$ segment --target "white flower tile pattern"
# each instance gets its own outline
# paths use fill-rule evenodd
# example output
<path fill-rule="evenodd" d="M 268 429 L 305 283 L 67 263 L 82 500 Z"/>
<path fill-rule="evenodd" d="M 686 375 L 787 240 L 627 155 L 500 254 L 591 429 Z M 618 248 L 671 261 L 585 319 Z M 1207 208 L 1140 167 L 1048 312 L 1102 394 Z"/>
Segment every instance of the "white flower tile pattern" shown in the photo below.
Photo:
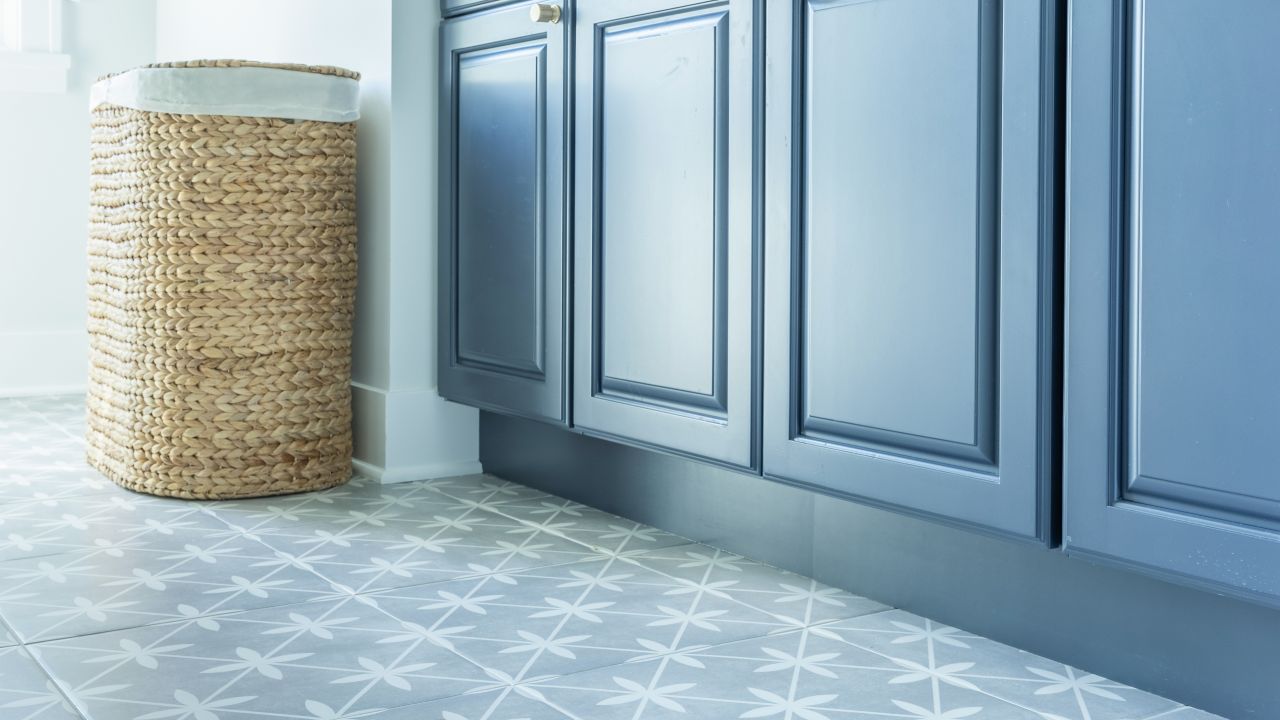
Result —
<path fill-rule="evenodd" d="M 120 489 L 84 464 L 84 403 L 77 397 L 0 399 L 0 720 L 261 720 L 269 718 L 320 720 L 625 720 L 765 718 L 780 720 L 983 720 L 1213 720 L 1213 716 L 741 557 L 488 475 L 383 486 L 364 478 L 324 492 L 250 500 L 199 503 L 148 497 Z"/>
<path fill-rule="evenodd" d="M 0 649 L 0 718 L 7 720 L 65 720 L 80 717 L 58 688 L 26 650 L 18 645 Z"/>
<path fill-rule="evenodd" d="M 538 498 L 490 501 L 489 509 L 533 527 L 562 535 L 576 541 L 604 551 L 654 549 L 684 544 L 688 541 L 679 536 L 612 515 L 579 503 L 554 497 L 536 497 Z"/>
<path fill-rule="evenodd" d="M 34 645 L 34 652 L 76 704 L 91 718 L 130 720 L 199 717 L 197 708 L 216 717 L 343 717 L 354 713 L 407 705 L 491 687 L 495 682 L 480 668 L 433 642 L 431 637 L 407 630 L 399 620 L 382 612 L 361 596 L 341 600 L 251 611 Z"/>
<path fill-rule="evenodd" d="M 1038 712 L 1047 720 L 1125 720 L 1151 717 L 1179 707 L 1176 703 L 1062 664 L 898 610 L 832 624 L 826 627 L 845 642 L 886 654 L 913 665 L 951 668 L 955 679 L 981 688 L 984 692 Z"/>
<path fill-rule="evenodd" d="M 176 523 L 182 529 L 168 533 L 154 531 L 129 544 L 0 563 L 0 613 L 25 642 L 35 642 L 214 614 L 330 598 L 341 593 L 334 585 L 244 534 L 222 526 L 195 529 L 193 520 Z M 197 513 L 200 524 L 217 523 L 216 519 Z"/>
<path fill-rule="evenodd" d="M 805 624 L 796 618 L 814 614 L 816 605 L 827 615 L 851 616 L 883 609 L 881 605 L 699 545 L 688 545 L 666 551 L 622 550 L 586 561 L 503 575 L 490 574 L 464 580 L 422 586 L 376 595 L 381 607 L 402 618 L 411 618 L 426 631 L 446 638 L 458 653 L 493 669 L 512 682 L 574 672 L 789 630 Z M 694 579 L 656 569 L 671 555 L 688 561 L 678 565 L 700 568 Z M 776 593 L 762 595 L 763 573 L 771 574 Z M 752 577 L 758 586 L 744 586 L 739 576 L 723 579 L 719 573 Z"/>

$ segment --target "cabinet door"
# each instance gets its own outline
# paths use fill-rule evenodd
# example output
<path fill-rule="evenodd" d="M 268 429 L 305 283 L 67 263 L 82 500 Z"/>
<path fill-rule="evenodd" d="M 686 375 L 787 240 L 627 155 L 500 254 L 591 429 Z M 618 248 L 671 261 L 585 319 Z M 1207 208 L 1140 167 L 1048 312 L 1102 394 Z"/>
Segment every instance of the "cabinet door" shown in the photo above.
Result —
<path fill-rule="evenodd" d="M 441 14 L 446 17 L 450 17 L 466 13 L 479 11 L 493 7 L 519 3 L 528 4 L 519 0 L 440 0 Z"/>
<path fill-rule="evenodd" d="M 1280 438 L 1280 89 L 1280 5 L 1270 0 L 1236 0 L 1225 4 L 1193 0 L 1076 3 L 1072 6 L 1068 132 L 1068 264 L 1065 457 L 1066 519 L 1064 544 L 1069 552 L 1104 558 L 1211 588 L 1280 605 L 1280 475 L 1275 460 Z"/>
<path fill-rule="evenodd" d="M 601 0 L 580 5 L 576 28 L 575 333 L 574 423 L 586 431 L 740 466 L 753 464 L 756 287 L 753 227 L 753 127 L 752 6 L 749 0 L 730 0 L 681 6 L 666 0 Z"/>
<path fill-rule="evenodd" d="M 523 6 L 446 21 L 442 27 L 440 141 L 439 321 L 439 389 L 444 397 L 479 407 L 559 422 L 566 422 L 566 289 L 564 213 L 565 148 L 564 144 L 565 24 L 535 24 Z"/>
<path fill-rule="evenodd" d="M 986 0 L 795 0 L 768 4 L 766 78 L 766 270 L 764 470 L 767 475 L 868 502 L 1016 536 L 1048 538 L 1053 386 L 1053 85 L 1055 18 L 1051 3 Z"/>

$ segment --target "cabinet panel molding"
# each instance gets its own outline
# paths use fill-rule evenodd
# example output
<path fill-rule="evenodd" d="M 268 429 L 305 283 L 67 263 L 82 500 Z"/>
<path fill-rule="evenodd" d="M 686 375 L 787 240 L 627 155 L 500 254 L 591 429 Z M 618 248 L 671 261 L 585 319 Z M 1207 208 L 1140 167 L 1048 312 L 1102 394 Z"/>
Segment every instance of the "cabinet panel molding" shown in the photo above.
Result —
<path fill-rule="evenodd" d="M 975 0 L 937 4 L 922 0 L 896 0 L 886 3 L 808 2 L 804 18 L 801 87 L 799 162 L 795 287 L 799 349 L 798 436 L 991 472 L 996 467 L 998 239 L 1000 30 L 997 5 Z"/>
<path fill-rule="evenodd" d="M 1056 12 L 1054 3 L 965 2 L 798 0 L 768 4 L 765 221 L 766 228 L 764 472 L 781 480 L 995 533 L 1052 541 L 1052 448 L 1055 425 L 1055 142 Z"/>
<path fill-rule="evenodd" d="M 446 398 L 494 410 L 563 423 L 568 422 L 567 379 L 567 254 L 565 230 L 565 81 L 564 26 L 532 23 L 524 7 L 459 17 L 442 23 L 441 66 L 438 386 Z"/>
<path fill-rule="evenodd" d="M 1069 175 L 1068 341 L 1065 446 L 1066 522 L 1064 544 L 1069 553 L 1095 556 L 1178 580 L 1280 606 L 1280 486 L 1275 482 L 1274 447 L 1280 423 L 1280 327 L 1273 321 L 1280 307 L 1273 274 L 1280 261 L 1274 230 L 1280 222 L 1280 143 L 1275 134 L 1280 88 L 1260 80 L 1257 69 L 1274 62 L 1280 24 L 1280 5 L 1254 0 L 1213 7 L 1182 0 L 1156 2 L 1128 1 L 1073 9 L 1071 113 L 1068 119 Z"/>
<path fill-rule="evenodd" d="M 541 199 L 546 197 L 545 148 L 546 43 L 540 40 L 455 53 L 454 132 L 453 138 L 456 224 L 452 240 L 456 261 L 452 268 L 456 293 L 450 320 L 457 341 L 454 362 L 479 369 L 541 378 L 544 374 L 545 296 L 542 267 L 545 259 L 545 219 Z"/>
<path fill-rule="evenodd" d="M 599 394 L 724 418 L 727 352 L 726 301 L 728 142 L 727 87 L 727 6 L 720 7 L 600 26 L 594 59 L 597 78 L 595 130 L 597 221 L 594 252 L 598 258 L 595 362 Z"/>
<path fill-rule="evenodd" d="M 731 465 L 751 467 L 756 463 L 758 340 L 756 209 L 755 5 L 749 0 L 727 0 L 690 4 L 659 0 L 605 0 L 580 7 L 576 26 L 575 221 L 575 425 L 583 431 Z"/>

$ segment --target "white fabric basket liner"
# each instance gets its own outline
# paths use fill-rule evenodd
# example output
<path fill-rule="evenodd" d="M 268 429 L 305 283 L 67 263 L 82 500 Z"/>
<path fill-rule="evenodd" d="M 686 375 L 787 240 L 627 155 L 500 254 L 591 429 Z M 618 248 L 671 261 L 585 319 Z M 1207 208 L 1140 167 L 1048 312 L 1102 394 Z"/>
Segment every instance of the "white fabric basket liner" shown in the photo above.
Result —
<path fill-rule="evenodd" d="M 91 89 L 91 109 L 107 103 L 144 111 L 199 115 L 220 115 L 281 118 L 344 123 L 357 120 L 359 116 L 359 82 L 351 78 L 302 71 L 248 66 L 250 67 L 138 68 L 98 81 Z"/>

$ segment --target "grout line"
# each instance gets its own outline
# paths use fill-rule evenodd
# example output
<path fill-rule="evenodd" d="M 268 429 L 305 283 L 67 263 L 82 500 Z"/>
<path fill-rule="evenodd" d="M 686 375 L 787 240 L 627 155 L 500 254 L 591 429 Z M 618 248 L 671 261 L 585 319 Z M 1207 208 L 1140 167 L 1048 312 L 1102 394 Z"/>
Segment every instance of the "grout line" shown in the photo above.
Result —
<path fill-rule="evenodd" d="M 1183 711 L 1188 710 L 1195 712 L 1199 712 L 1204 714 L 1206 718 L 1219 718 L 1219 716 L 1198 709 L 1187 705 L 1179 705 L 1179 706 L 1168 710 L 1162 711 L 1154 715 L 1145 717 L 1143 720 L 1155 720 L 1167 718 L 1172 718 L 1183 715 Z"/>
<path fill-rule="evenodd" d="M 29 649 L 26 643 L 18 646 L 23 654 L 30 659 L 61 699 L 61 703 L 65 708 L 69 708 L 76 716 L 82 720 L 90 717 L 87 711 L 74 701 L 73 697 L 47 666 L 38 654 Z"/>
<path fill-rule="evenodd" d="M 38 417 L 44 422 L 65 435 L 77 441 L 84 442 L 85 438 L 81 435 L 72 433 L 60 424 L 53 421 L 43 412 L 28 405 L 21 399 L 17 400 L 25 409 Z M 75 394 L 75 396 L 80 398 L 83 404 L 84 394 Z M 42 397 L 63 397 L 61 396 L 39 396 Z M 88 410 L 85 410 L 86 415 Z"/>

